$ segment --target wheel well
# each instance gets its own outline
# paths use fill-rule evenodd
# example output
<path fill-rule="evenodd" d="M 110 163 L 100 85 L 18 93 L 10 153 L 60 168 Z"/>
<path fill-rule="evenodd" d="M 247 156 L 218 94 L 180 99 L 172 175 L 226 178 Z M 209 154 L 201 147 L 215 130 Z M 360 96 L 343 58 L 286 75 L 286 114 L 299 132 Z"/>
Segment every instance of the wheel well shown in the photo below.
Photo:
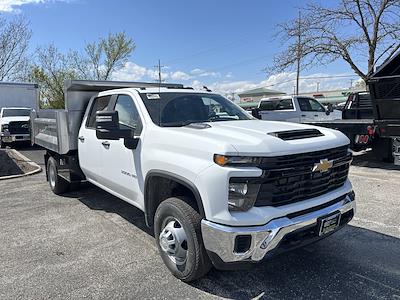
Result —
<path fill-rule="evenodd" d="M 153 175 L 147 178 L 146 177 L 145 190 L 145 211 L 146 223 L 149 227 L 153 227 L 154 218 L 157 208 L 161 202 L 169 198 L 183 196 L 188 203 L 198 212 L 204 217 L 203 207 L 201 201 L 199 194 L 196 188 L 193 187 L 183 180 L 165 175 Z"/>

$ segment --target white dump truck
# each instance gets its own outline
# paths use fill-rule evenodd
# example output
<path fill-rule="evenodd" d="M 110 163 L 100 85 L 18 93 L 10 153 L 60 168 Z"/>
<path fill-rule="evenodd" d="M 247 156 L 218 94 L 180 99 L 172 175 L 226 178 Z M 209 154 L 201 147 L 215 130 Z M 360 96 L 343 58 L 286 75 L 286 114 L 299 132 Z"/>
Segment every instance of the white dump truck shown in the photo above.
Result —
<path fill-rule="evenodd" d="M 72 183 L 86 180 L 143 211 L 148 226 L 154 229 L 156 244 L 166 266 L 179 279 L 188 282 L 205 275 L 213 265 L 219 269 L 233 269 L 261 261 L 265 258 L 314 242 L 330 235 L 344 226 L 352 219 L 355 212 L 355 196 L 347 174 L 353 157 L 348 149 L 349 139 L 338 131 L 301 124 L 257 120 L 238 106 L 217 93 L 189 88 L 176 84 L 82 81 L 70 81 L 65 84 L 65 108 L 50 115 L 40 111 L 33 121 L 33 141 L 47 149 L 45 156 L 48 182 L 53 192 L 59 195 L 67 192 Z"/>

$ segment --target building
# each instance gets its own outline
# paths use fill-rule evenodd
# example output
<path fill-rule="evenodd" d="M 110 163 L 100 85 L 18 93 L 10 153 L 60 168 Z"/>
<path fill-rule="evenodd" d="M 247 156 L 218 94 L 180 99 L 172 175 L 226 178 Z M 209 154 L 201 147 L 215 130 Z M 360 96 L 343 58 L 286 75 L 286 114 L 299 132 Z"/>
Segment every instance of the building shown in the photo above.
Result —
<path fill-rule="evenodd" d="M 280 96 L 286 95 L 286 93 L 279 91 L 274 90 L 265 88 L 266 87 L 260 87 L 262 88 L 258 88 L 250 90 L 245 91 L 238 94 L 240 98 L 240 100 L 239 105 L 244 108 L 247 109 L 251 109 L 257 107 L 260 100 L 260 99 L 269 97 Z"/>

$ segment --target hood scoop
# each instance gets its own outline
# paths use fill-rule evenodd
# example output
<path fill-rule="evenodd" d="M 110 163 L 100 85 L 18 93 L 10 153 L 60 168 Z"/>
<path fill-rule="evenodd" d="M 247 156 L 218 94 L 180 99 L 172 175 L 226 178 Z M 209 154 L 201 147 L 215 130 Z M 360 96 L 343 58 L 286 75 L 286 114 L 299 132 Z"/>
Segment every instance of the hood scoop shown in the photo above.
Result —
<path fill-rule="evenodd" d="M 268 133 L 270 135 L 279 138 L 283 140 L 293 140 L 318 137 L 323 136 L 325 135 L 318 130 L 316 129 L 300 129 L 302 130 L 297 130 L 283 131 Z"/>

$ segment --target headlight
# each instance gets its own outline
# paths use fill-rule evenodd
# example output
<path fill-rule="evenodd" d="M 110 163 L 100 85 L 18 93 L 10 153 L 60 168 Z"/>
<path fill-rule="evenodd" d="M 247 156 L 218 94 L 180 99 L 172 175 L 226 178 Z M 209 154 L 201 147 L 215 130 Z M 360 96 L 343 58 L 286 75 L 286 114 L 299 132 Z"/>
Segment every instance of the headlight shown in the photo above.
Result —
<path fill-rule="evenodd" d="M 253 207 L 256 200 L 260 185 L 256 183 L 249 183 L 248 181 L 244 182 L 234 182 L 237 181 L 241 181 L 232 177 L 229 186 L 229 191 L 228 200 L 229 210 L 234 211 L 246 211 Z"/>
<path fill-rule="evenodd" d="M 7 124 L 3 124 L 1 128 L 2 128 L 2 131 L 8 131 L 9 127 L 9 125 Z"/>
<path fill-rule="evenodd" d="M 215 154 L 214 157 L 214 162 L 219 165 L 222 166 L 227 166 L 231 165 L 238 166 L 256 166 L 260 164 L 260 158 L 256 157 L 236 156 L 230 156 Z"/>

